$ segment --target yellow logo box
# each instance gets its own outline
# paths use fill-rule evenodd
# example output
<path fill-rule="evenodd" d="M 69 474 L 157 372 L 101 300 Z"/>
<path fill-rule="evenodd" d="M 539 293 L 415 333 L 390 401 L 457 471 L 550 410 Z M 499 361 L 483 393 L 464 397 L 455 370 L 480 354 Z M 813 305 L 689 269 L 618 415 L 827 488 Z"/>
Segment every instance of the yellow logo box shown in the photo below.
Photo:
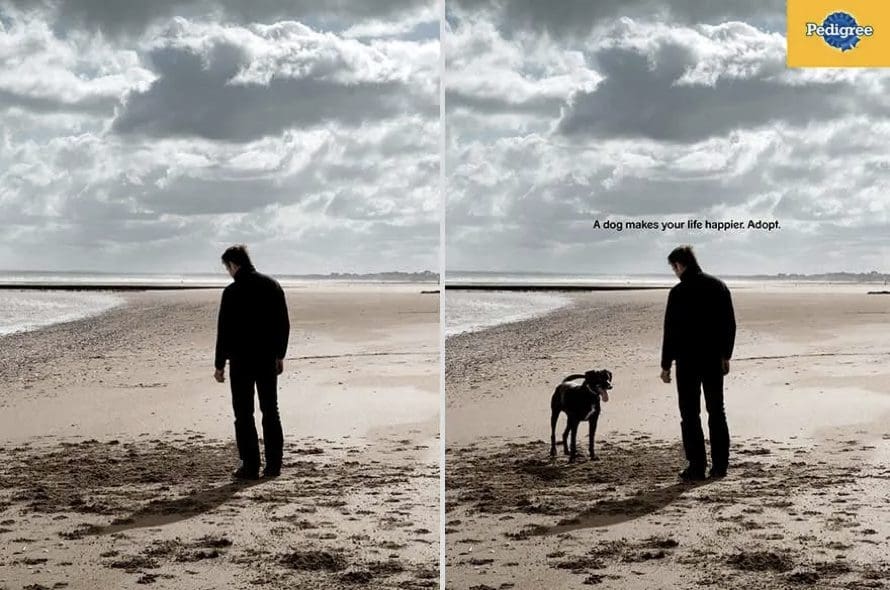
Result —
<path fill-rule="evenodd" d="M 890 67 L 890 0 L 787 0 L 787 67 Z"/>

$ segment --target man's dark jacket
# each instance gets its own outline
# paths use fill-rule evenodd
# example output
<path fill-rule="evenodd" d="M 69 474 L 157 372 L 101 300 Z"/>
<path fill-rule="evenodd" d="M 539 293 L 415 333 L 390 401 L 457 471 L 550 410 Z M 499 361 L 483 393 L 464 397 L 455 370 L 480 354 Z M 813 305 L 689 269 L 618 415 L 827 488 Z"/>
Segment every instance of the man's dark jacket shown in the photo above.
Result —
<path fill-rule="evenodd" d="M 730 291 L 722 281 L 703 272 L 698 268 L 690 267 L 681 276 L 680 283 L 672 288 L 669 295 L 665 316 L 661 366 L 665 370 L 670 370 L 672 361 L 695 361 L 708 363 L 722 359 L 730 360 L 734 346 L 736 325 Z"/>
<path fill-rule="evenodd" d="M 260 361 L 285 358 L 290 328 L 284 291 L 275 279 L 257 272 L 252 266 L 240 267 L 234 277 L 234 281 L 224 289 L 219 312 L 215 364 L 216 369 L 224 369 L 226 360 L 245 361 Z"/>

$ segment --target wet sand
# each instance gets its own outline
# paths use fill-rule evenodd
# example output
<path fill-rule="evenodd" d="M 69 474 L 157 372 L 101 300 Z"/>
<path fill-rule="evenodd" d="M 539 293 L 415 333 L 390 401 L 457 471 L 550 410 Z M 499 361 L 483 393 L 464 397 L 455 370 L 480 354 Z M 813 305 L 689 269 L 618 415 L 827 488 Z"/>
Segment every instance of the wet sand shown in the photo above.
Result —
<path fill-rule="evenodd" d="M 228 475 L 237 466 L 229 388 L 214 381 L 212 359 L 219 291 L 127 293 L 128 305 L 94 318 L 0 338 L 0 501 L 0 588 L 120 588 L 146 584 L 158 588 L 433 588 L 438 586 L 438 296 L 421 294 L 421 285 L 377 286 L 311 287 L 287 290 L 292 323 L 291 343 L 279 387 L 279 403 L 286 440 L 282 477 L 238 485 Z"/>
<path fill-rule="evenodd" d="M 451 337 L 446 346 L 447 437 L 447 587 L 462 590 L 605 587 L 610 588 L 881 588 L 890 583 L 888 506 L 890 442 L 890 340 L 886 328 L 890 299 L 853 288 L 733 289 L 739 330 L 732 370 L 724 389 L 733 447 L 729 477 L 693 486 L 679 483 L 677 473 L 684 467 L 675 388 L 657 379 L 665 292 L 574 294 L 575 305 L 542 318 Z M 605 367 L 614 373 L 614 389 L 600 419 L 596 442 L 600 460 L 569 464 L 564 456 L 549 458 L 549 397 L 564 375 Z M 586 450 L 586 424 L 579 429 L 579 448 Z"/>

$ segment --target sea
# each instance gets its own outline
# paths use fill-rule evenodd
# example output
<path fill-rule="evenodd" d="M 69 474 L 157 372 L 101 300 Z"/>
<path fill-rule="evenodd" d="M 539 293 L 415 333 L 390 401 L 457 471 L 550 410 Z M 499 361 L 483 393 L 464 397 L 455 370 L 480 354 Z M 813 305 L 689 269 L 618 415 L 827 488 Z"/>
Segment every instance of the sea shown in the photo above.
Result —
<path fill-rule="evenodd" d="M 109 292 L 9 290 L 0 290 L 0 336 L 37 329 L 54 324 L 77 320 L 97 315 L 123 304 L 124 300 L 119 296 Z"/>
<path fill-rule="evenodd" d="M 180 275 L 167 274 L 8 272 L 0 271 L 0 336 L 94 316 L 124 304 L 125 300 L 116 290 L 121 287 L 140 288 L 178 288 L 223 287 L 231 281 L 224 273 Z M 445 319 L 445 334 L 449 336 L 542 316 L 572 304 L 572 299 L 556 290 L 534 292 L 497 290 L 498 286 L 532 286 L 557 288 L 561 286 L 618 286 L 669 287 L 677 282 L 671 275 L 586 275 L 530 273 L 450 272 L 446 276 L 447 286 L 485 285 L 494 289 L 475 291 L 449 289 L 444 293 Z M 317 277 L 279 276 L 282 286 L 294 286 L 320 282 Z M 730 287 L 756 287 L 765 283 L 761 280 L 742 277 L 726 277 Z M 83 290 L 55 290 L 61 286 L 81 288 Z M 781 281 L 768 281 L 772 287 L 780 287 Z M 330 282 L 344 282 L 344 279 L 330 279 Z"/>
<path fill-rule="evenodd" d="M 525 320 L 545 315 L 573 303 L 571 299 L 560 294 L 495 291 L 464 291 L 446 290 L 444 299 L 446 324 L 445 330 L 446 336 L 477 331 L 493 326 Z"/>
<path fill-rule="evenodd" d="M 479 272 L 450 272 L 446 274 L 445 311 L 445 336 L 477 331 L 490 327 L 540 317 L 572 304 L 571 298 L 557 291 L 514 291 L 498 290 L 498 287 L 509 287 L 526 286 L 558 288 L 564 286 L 670 286 L 677 281 L 668 276 L 650 275 L 631 276 L 627 275 L 583 275 L 538 273 Z M 484 290 L 459 290 L 461 286 L 477 287 L 482 285 L 491 288 Z"/>
<path fill-rule="evenodd" d="M 562 286 L 670 286 L 678 282 L 673 275 L 664 274 L 660 275 L 579 274 L 535 273 L 483 272 L 471 272 L 458 271 L 446 273 L 446 284 L 455 286 L 464 285 L 514 285 L 547 286 L 557 287 Z"/>
<path fill-rule="evenodd" d="M 168 274 L 15 271 L 0 271 L 0 336 L 37 329 L 51 325 L 95 316 L 124 304 L 126 300 L 120 294 L 121 289 L 221 288 L 232 282 L 225 272 L 213 274 Z M 307 277 L 292 275 L 275 275 L 283 287 L 291 287 L 322 282 L 339 283 L 367 282 L 372 283 L 398 283 L 402 280 L 363 279 L 354 277 L 334 278 Z"/>
<path fill-rule="evenodd" d="M 444 300 L 446 336 L 477 331 L 490 327 L 543 316 L 571 304 L 572 300 L 557 289 L 561 287 L 655 288 L 669 288 L 678 282 L 673 274 L 629 275 L 484 272 L 459 272 L 451 271 L 446 273 L 446 288 Z M 828 286 L 834 290 L 845 289 L 851 292 L 861 292 L 881 284 L 864 281 L 828 280 L 812 280 L 735 276 L 723 277 L 730 289 L 783 290 L 793 289 L 798 292 L 813 290 L 820 292 Z M 534 287 L 545 290 L 526 291 L 518 290 L 498 290 L 512 288 Z M 477 287 L 484 286 L 486 290 L 461 290 L 460 287 Z"/>

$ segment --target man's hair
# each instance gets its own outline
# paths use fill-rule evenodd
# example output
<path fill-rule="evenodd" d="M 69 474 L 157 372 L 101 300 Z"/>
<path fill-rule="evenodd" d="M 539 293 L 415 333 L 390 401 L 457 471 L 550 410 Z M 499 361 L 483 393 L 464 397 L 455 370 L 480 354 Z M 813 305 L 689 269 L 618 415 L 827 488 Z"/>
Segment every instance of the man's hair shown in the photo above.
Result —
<path fill-rule="evenodd" d="M 227 248 L 221 256 L 223 263 L 232 263 L 244 267 L 250 267 L 252 264 L 246 246 L 242 244 L 238 244 Z"/>
<path fill-rule="evenodd" d="M 688 268 L 700 268 L 692 247 L 691 245 L 683 245 L 672 250 L 668 257 L 669 263 L 674 264 L 678 263 Z"/>

